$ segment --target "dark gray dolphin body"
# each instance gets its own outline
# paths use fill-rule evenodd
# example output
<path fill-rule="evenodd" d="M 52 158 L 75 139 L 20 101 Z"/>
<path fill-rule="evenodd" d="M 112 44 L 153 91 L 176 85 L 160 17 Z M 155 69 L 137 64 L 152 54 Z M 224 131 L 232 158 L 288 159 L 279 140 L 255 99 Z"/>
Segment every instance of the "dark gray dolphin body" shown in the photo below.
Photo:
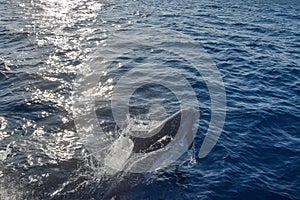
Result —
<path fill-rule="evenodd" d="M 192 128 L 195 123 L 199 117 L 199 113 L 192 109 L 186 109 L 177 112 L 165 120 L 156 127 L 148 132 L 151 136 L 144 138 L 132 136 L 128 136 L 133 143 L 132 153 L 142 153 L 146 155 L 161 149 L 168 145 L 173 139 L 179 135 L 180 138 L 176 141 L 182 141 L 181 139 L 185 139 L 188 148 L 192 145 L 194 137 L 192 133 Z M 121 196 L 125 194 L 142 179 L 146 172 L 144 173 L 134 173 L 124 169 L 116 175 L 118 176 L 114 178 L 113 183 L 109 189 L 104 196 L 103 199 L 120 199 Z M 155 163 L 155 160 L 149 159 L 149 163 Z M 126 165 L 123 167 L 126 168 Z"/>
<path fill-rule="evenodd" d="M 153 135 L 151 136 L 146 138 L 142 138 L 130 136 L 130 138 L 133 142 L 134 143 L 133 152 L 136 153 L 148 153 L 162 148 L 168 144 L 169 144 L 172 139 L 173 138 L 174 138 L 179 128 L 181 119 L 181 113 L 180 111 L 169 117 L 166 121 L 165 119 L 163 123 L 154 129 L 150 131 L 149 130 L 149 135 Z M 157 132 L 156 134 L 154 133 Z"/>

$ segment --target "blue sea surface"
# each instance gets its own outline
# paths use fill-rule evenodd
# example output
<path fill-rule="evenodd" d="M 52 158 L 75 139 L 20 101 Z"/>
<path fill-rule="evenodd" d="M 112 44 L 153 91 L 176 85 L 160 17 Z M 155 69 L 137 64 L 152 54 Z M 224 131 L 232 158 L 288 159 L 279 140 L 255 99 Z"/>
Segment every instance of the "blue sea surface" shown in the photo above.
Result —
<path fill-rule="evenodd" d="M 83 143 L 79 140 L 74 121 L 73 93 L 76 82 L 83 74 L 91 74 L 96 71 L 103 73 L 99 78 L 99 92 L 104 100 L 96 110 L 100 125 L 110 135 L 117 127 L 111 116 L 110 103 L 114 84 L 130 69 L 153 64 L 159 64 L 177 69 L 190 82 L 197 96 L 201 113 L 193 148 L 186 153 L 176 162 L 164 169 L 148 174 L 119 197 L 123 199 L 204 199 L 300 199 L 300 0 L 281 1 L 275 0 L 214 0 L 147 0 L 135 1 L 113 0 L 23 0 L 0 0 L 0 199 L 101 199 L 111 182 L 116 182 L 118 178 L 103 176 L 97 162 Z M 195 44 L 192 48 L 185 48 L 186 53 L 196 52 L 195 48 L 204 50 L 222 75 L 226 93 L 226 118 L 222 133 L 215 147 L 205 158 L 198 158 L 199 150 L 209 126 L 212 117 L 211 108 L 211 98 L 205 80 L 191 68 L 188 58 L 165 49 L 160 39 L 173 41 L 179 35 L 183 35 Z M 152 86 L 139 88 L 131 100 L 133 114 L 148 112 L 151 104 L 164 101 L 163 105 L 168 115 L 178 110 L 180 102 L 168 88 Z M 144 45 L 139 45 L 129 41 L 123 41 L 125 37 L 142 40 Z M 182 47 L 180 42 L 173 42 L 174 50 Z M 155 34 L 158 39 L 151 42 L 146 39 Z M 110 64 L 103 68 L 103 59 Z M 129 50 L 123 52 L 126 43 Z M 119 55 L 117 58 L 110 55 Z M 167 74 L 172 71 L 163 71 Z"/>

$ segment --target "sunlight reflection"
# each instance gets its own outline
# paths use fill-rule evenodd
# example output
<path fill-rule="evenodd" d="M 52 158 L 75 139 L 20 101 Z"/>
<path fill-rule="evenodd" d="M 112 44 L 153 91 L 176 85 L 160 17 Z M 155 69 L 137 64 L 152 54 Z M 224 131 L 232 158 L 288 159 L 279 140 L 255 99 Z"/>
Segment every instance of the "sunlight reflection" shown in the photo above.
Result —
<path fill-rule="evenodd" d="M 88 53 L 93 50 L 93 48 L 100 44 L 96 39 L 94 43 L 91 43 L 89 48 L 88 48 L 82 44 L 89 40 L 93 41 L 94 33 L 95 29 L 93 25 L 102 7 L 102 4 L 94 1 L 80 0 L 40 0 L 38 1 L 31 1 L 30 6 L 22 2 L 19 6 L 24 7 L 24 14 L 31 24 L 30 31 L 33 33 L 36 46 L 42 51 L 47 51 L 48 57 L 39 68 L 39 74 L 43 79 L 45 81 L 49 82 L 48 86 L 41 88 L 34 86 L 32 95 L 32 99 L 28 101 L 28 104 L 42 102 L 52 102 L 56 107 L 60 107 L 69 111 L 69 103 L 70 101 L 68 96 L 60 94 L 66 90 L 71 91 L 72 85 L 68 77 L 68 74 L 75 74 L 79 68 L 89 68 L 83 64 Z M 56 84 L 60 84 L 57 89 Z"/>

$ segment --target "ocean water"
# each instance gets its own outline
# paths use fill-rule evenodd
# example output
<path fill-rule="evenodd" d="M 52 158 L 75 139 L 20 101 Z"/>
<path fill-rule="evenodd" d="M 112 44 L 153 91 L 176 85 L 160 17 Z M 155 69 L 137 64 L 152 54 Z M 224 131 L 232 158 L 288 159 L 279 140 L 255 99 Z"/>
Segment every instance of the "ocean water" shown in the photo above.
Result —
<path fill-rule="evenodd" d="M 192 107 L 198 107 L 201 112 L 193 148 L 184 154 L 179 160 L 162 170 L 148 174 L 120 196 L 124 199 L 300 199 L 300 103 L 300 2 L 296 0 L 281 1 L 273 0 L 219 0 L 215 1 L 201 0 L 164 0 L 134 1 L 112 0 L 108 1 L 90 0 L 23 0 L 0 0 L 0 191 L 0 199 L 101 199 L 111 183 L 117 182 L 120 177 L 106 175 L 93 155 L 93 150 L 80 140 L 74 116 L 80 112 L 74 108 L 74 89 L 81 78 L 96 74 L 98 78 L 97 86 L 93 85 L 100 97 L 94 106 L 101 128 L 113 139 L 116 132 L 116 123 L 112 117 L 111 104 L 115 85 L 130 70 L 143 66 L 148 73 L 173 75 L 175 68 L 188 81 L 195 92 L 199 105 L 192 102 Z M 211 98 L 204 76 L 191 67 L 190 59 L 197 59 L 194 53 L 200 51 L 210 56 L 210 62 L 216 66 L 222 77 L 226 93 L 226 117 L 222 133 L 215 147 L 205 158 L 198 158 L 198 152 L 212 119 Z M 155 120 L 161 120 L 178 110 L 181 103 L 173 91 L 158 84 L 149 84 L 137 89 L 130 100 L 130 111 L 132 115 L 145 116 L 153 107 Z M 191 95 L 185 89 L 178 93 L 183 96 Z M 185 87 L 179 78 L 176 85 Z M 90 144 L 96 148 L 97 142 Z M 140 80 L 138 75 L 134 79 Z"/>

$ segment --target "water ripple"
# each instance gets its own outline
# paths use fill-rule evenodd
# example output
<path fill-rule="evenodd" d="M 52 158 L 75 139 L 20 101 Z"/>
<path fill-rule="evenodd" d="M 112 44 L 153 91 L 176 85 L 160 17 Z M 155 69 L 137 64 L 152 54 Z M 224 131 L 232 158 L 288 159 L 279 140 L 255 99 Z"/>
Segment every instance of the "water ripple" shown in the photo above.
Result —
<path fill-rule="evenodd" d="M 192 167 L 186 167 L 184 158 L 162 171 L 146 176 L 143 181 L 125 195 L 127 199 L 297 199 L 300 195 L 299 125 L 300 111 L 299 97 L 300 85 L 300 39 L 299 1 L 293 0 L 284 2 L 275 0 L 257 1 L 223 1 L 196 1 L 192 0 L 176 1 L 90 1 L 71 0 L 61 1 L 55 0 L 19 1 L 12 0 L 0 3 L 0 176 L 0 199 L 8 198 L 13 199 L 99 199 L 112 180 L 102 170 L 97 161 L 86 155 L 90 154 L 79 141 L 73 121 L 72 93 L 75 77 L 98 70 L 96 66 L 89 66 L 91 60 L 101 63 L 99 49 L 107 46 L 107 61 L 111 52 L 119 54 L 103 72 L 98 93 L 108 98 L 104 105 L 109 105 L 114 82 L 127 70 L 144 63 L 161 63 L 174 66 L 183 71 L 189 67 L 184 57 L 166 51 L 158 40 L 159 46 L 140 46 L 123 54 L 118 45 L 127 43 L 120 36 L 131 30 L 136 30 L 131 37 L 137 38 L 150 36 L 145 30 L 159 31 L 163 28 L 187 35 L 200 44 L 210 55 L 223 76 L 227 95 L 227 116 L 222 136 L 209 156 L 201 160 L 189 158 Z M 205 83 L 197 80 L 192 72 L 186 77 L 192 80 L 193 86 L 201 96 L 201 118 L 196 140 L 202 141 L 210 119 L 210 100 Z M 99 106 L 98 114 L 102 116 L 106 130 L 112 132 L 115 125 L 111 120 L 111 109 Z M 177 106 L 176 102 L 172 102 L 170 110 Z M 109 44 L 109 38 L 116 38 Z M 194 152 L 188 152 L 193 156 Z"/>

